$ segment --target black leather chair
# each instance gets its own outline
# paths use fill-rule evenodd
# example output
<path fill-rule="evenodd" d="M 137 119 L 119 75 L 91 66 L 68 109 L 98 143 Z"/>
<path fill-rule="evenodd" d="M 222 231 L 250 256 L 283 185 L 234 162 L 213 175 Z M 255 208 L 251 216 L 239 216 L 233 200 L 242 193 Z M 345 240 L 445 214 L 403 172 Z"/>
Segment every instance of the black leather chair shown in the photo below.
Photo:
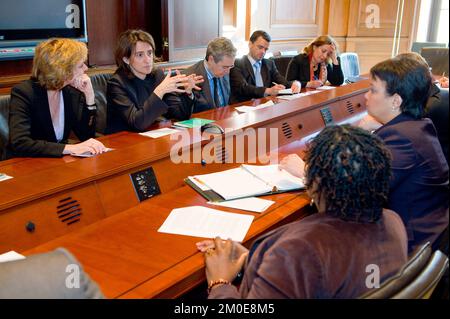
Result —
<path fill-rule="evenodd" d="M 449 119 L 449 89 L 441 89 L 438 93 L 430 97 L 428 101 L 426 109 L 425 116 L 432 120 L 437 132 L 438 138 L 445 156 L 448 164 L 449 158 L 449 129 L 448 125 Z"/>
<path fill-rule="evenodd" d="M 436 75 L 443 75 L 444 71 L 448 77 L 449 71 L 449 48 L 427 47 L 421 49 L 421 54 L 427 62 L 432 69 L 432 73 Z"/>
<path fill-rule="evenodd" d="M 95 94 L 95 100 L 97 107 L 96 130 L 99 135 L 105 134 L 107 117 L 107 98 L 106 94 L 107 88 L 107 84 L 108 80 L 112 77 L 112 73 L 98 73 L 90 76 L 93 87 Z"/>
<path fill-rule="evenodd" d="M 294 56 L 295 55 L 283 55 L 279 56 L 273 56 L 269 58 L 269 59 L 273 60 L 279 72 L 282 76 L 286 77 L 288 67 L 290 62 Z"/>
<path fill-rule="evenodd" d="M 8 142 L 9 138 L 9 108 L 10 96 L 8 95 L 1 95 L 0 98 L 0 160 L 4 160 L 6 157 L 6 146 Z"/>
<path fill-rule="evenodd" d="M 428 242 L 414 252 L 405 266 L 401 268 L 397 274 L 384 281 L 379 288 L 373 289 L 360 297 L 363 299 L 428 299 L 431 295 L 442 277 L 448 268 L 448 257 L 438 250 L 432 253 L 431 246 Z"/>

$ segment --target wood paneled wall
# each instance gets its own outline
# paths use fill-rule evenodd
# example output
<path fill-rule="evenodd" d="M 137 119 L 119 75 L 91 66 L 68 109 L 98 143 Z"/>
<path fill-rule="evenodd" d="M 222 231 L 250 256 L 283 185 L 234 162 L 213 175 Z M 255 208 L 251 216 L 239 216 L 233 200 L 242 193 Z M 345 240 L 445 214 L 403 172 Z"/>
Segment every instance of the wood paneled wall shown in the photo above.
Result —
<path fill-rule="evenodd" d="M 164 55 L 164 60 L 177 61 L 199 59 L 204 57 L 206 45 L 209 40 L 222 34 L 224 8 L 227 23 L 237 24 L 235 31 L 223 33 L 247 51 L 245 42 L 253 31 L 259 29 L 266 30 L 272 36 L 271 51 L 300 51 L 315 37 L 322 34 L 331 34 L 338 42 L 341 50 L 359 53 L 362 72 L 367 72 L 373 64 L 391 56 L 399 0 L 189 0 L 161 0 L 157 1 L 135 0 L 111 0 L 103 1 L 87 0 L 87 17 L 89 44 L 89 64 L 101 66 L 114 64 L 113 52 L 118 34 L 128 28 L 141 28 L 151 32 L 157 44 L 157 55 Z M 413 31 L 417 23 L 420 0 L 404 0 L 400 47 L 400 52 L 408 51 L 413 39 Z M 31 60 L 0 61 L 0 77 L 31 73 Z M 380 10 L 380 26 L 376 28 L 368 28 L 366 20 L 371 13 L 366 10 L 374 5 Z"/>

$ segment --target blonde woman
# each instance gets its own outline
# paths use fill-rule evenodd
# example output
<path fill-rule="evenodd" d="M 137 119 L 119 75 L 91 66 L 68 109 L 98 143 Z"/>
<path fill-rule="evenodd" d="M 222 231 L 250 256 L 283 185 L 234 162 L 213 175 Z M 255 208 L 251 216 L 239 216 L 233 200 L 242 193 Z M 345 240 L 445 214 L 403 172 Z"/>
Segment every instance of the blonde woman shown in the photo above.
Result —
<path fill-rule="evenodd" d="M 316 38 L 306 47 L 304 49 L 302 53 L 293 58 L 288 67 L 287 76 L 287 81 L 292 81 L 297 80 L 301 82 L 301 87 L 313 88 L 317 88 L 323 85 L 328 81 L 333 85 L 341 85 L 344 81 L 344 77 L 341 66 L 337 43 L 332 37 L 325 35 Z"/>
<path fill-rule="evenodd" d="M 95 124 L 96 108 L 94 98 L 94 93 L 90 79 L 85 73 L 87 69 L 85 62 L 87 58 L 87 49 L 85 44 L 74 40 L 66 39 L 51 39 L 39 44 L 36 48 L 31 78 L 14 87 L 11 94 L 10 111 L 10 148 L 15 156 L 59 157 L 65 154 L 72 154 L 76 155 L 88 152 L 95 154 L 105 151 L 104 144 L 92 138 L 95 134 Z M 72 130 L 81 142 L 77 144 L 66 144 Z"/>

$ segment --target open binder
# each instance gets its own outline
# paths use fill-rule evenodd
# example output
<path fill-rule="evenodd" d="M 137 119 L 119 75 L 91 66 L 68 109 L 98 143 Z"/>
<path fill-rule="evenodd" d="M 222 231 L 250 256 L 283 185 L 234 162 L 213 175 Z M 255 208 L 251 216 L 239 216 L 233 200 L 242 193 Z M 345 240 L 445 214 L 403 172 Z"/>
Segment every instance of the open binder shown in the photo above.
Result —
<path fill-rule="evenodd" d="M 263 166 L 249 165 L 241 165 L 240 167 L 220 172 L 209 174 L 190 176 L 184 180 L 185 182 L 210 201 L 216 202 L 248 197 L 274 194 L 306 188 L 305 187 L 302 179 L 296 177 L 284 170 L 280 170 L 278 165 L 267 165 Z"/>

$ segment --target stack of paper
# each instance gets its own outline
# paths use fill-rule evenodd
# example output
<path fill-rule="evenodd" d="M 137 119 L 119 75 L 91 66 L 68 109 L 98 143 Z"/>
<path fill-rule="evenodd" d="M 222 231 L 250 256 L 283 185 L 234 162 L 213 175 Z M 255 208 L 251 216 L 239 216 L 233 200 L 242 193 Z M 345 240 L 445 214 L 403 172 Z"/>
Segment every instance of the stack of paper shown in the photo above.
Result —
<path fill-rule="evenodd" d="M 225 212 L 200 206 L 189 207 L 174 209 L 167 218 L 158 230 L 158 232 L 198 237 L 214 238 L 218 236 L 224 239 L 231 239 L 235 241 L 242 242 L 255 216 L 250 215 L 238 214 Z"/>

